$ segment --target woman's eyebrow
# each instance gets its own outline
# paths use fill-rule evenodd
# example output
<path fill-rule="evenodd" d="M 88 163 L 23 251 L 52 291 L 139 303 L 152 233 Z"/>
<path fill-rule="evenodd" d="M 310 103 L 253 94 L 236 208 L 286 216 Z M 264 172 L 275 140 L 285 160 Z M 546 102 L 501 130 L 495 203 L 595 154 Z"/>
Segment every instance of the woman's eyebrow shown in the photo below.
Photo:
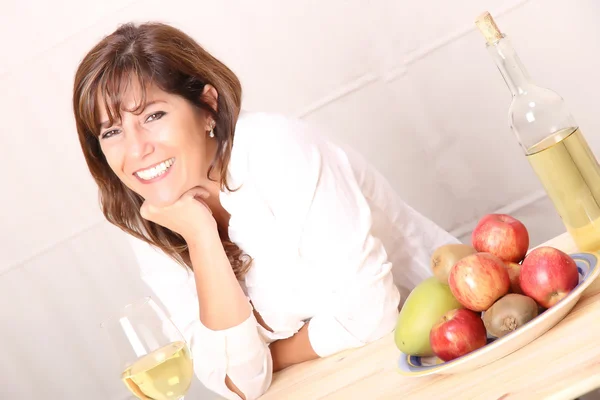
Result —
<path fill-rule="evenodd" d="M 142 111 L 140 112 L 143 112 L 149 107 L 154 104 L 159 103 L 166 103 L 166 101 L 158 99 L 154 100 L 153 100 L 146 103 Z M 109 120 L 105 120 L 99 124 L 99 128 L 101 129 L 105 129 L 109 127 L 111 125 Z"/>

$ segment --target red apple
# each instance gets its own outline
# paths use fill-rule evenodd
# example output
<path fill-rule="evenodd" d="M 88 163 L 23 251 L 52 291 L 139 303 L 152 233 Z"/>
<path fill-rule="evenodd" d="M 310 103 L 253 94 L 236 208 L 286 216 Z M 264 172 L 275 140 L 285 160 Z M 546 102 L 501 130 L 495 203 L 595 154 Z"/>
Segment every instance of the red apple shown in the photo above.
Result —
<path fill-rule="evenodd" d="M 529 234 L 524 224 L 512 216 L 504 214 L 489 214 L 481 218 L 472 233 L 472 246 L 479 252 L 488 252 L 507 262 L 513 262 L 518 263 L 523 260 L 529 247 Z"/>
<path fill-rule="evenodd" d="M 448 361 L 457 358 L 486 345 L 487 341 L 487 335 L 484 323 L 480 316 L 474 312 L 466 309 L 453 309 L 444 314 L 432 328 L 430 332 L 430 344 L 435 355 L 444 361 Z"/>
<path fill-rule="evenodd" d="M 575 261 L 568 255 L 560 250 L 547 246 L 534 249 L 530 252 L 522 263 L 520 277 L 520 285 L 524 294 L 534 299 L 541 306 L 545 308 L 550 308 L 570 293 L 579 283 L 579 275 Z"/>
<path fill-rule="evenodd" d="M 519 294 L 523 294 L 522 290 L 520 286 L 520 276 L 521 264 L 516 263 L 512 262 L 508 262 L 504 264 L 507 266 L 507 271 L 509 275 L 511 291 L 513 293 Z"/>
<path fill-rule="evenodd" d="M 493 305 L 495 301 L 506 294 L 510 289 L 510 279 L 505 265 L 502 260 L 492 254 L 479 252 L 465 257 L 459 260 L 451 269 L 448 281 L 451 291 L 455 298 L 465 307 L 474 311 L 484 311 Z"/>

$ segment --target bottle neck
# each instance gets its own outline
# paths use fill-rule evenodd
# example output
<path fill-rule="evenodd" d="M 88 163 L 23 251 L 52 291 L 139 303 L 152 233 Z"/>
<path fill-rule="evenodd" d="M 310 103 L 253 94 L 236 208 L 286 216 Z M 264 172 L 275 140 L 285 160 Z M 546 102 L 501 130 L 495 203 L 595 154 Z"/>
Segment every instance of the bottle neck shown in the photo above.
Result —
<path fill-rule="evenodd" d="M 528 87 L 532 85 L 530 78 L 523 64 L 506 36 L 502 34 L 502 38 L 494 43 L 486 46 L 504 79 L 513 97 L 527 93 Z"/>

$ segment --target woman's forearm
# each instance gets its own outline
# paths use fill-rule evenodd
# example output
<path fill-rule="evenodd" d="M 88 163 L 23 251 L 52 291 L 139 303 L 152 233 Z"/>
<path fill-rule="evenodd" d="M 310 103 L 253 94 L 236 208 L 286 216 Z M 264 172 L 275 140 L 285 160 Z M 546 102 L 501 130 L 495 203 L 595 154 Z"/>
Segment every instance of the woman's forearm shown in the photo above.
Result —
<path fill-rule="evenodd" d="M 249 317 L 252 311 L 246 297 L 237 280 L 224 250 L 217 231 L 200 234 L 187 242 L 189 249 L 191 261 L 194 271 L 196 287 L 199 302 L 200 318 L 203 325 L 212 330 L 224 330 L 239 325 Z M 230 378 L 227 374 L 225 380 L 226 386 L 243 400 L 247 398 Z"/>
<path fill-rule="evenodd" d="M 188 242 L 191 261 L 193 266 L 200 308 L 200 318 L 203 325 L 212 330 L 222 330 L 238 325 L 247 319 L 252 311 L 249 303 L 234 274 L 221 243 L 218 234 L 207 233 Z M 308 322 L 292 337 L 274 342 L 270 345 L 273 362 L 273 370 L 277 371 L 291 365 L 318 358 L 308 339 Z M 232 382 L 227 382 L 229 387 Z"/>
<path fill-rule="evenodd" d="M 308 331 L 309 322 L 302 327 L 295 335 L 289 338 L 275 341 L 270 346 L 273 363 L 273 371 L 276 372 L 292 365 L 315 359 L 320 357 L 315 352 L 312 347 L 309 340 Z"/>
<path fill-rule="evenodd" d="M 200 319 L 203 325 L 212 330 L 222 330 L 238 325 L 250 317 L 251 307 L 233 272 L 217 232 L 210 231 L 198 235 L 188 242 L 191 261 L 193 266 L 200 310 Z"/>

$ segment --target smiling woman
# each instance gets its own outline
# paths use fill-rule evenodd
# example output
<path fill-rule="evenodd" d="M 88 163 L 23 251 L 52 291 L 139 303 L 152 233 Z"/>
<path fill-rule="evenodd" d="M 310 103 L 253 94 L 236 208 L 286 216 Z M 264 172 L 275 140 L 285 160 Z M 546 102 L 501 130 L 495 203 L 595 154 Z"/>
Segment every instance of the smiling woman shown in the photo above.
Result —
<path fill-rule="evenodd" d="M 377 340 L 394 329 L 400 301 L 419 282 L 429 275 L 429 255 L 440 245 L 459 242 L 397 197 L 386 180 L 357 154 L 334 145 L 317 128 L 281 115 L 241 112 L 241 86 L 235 74 L 184 33 L 163 23 L 126 24 L 98 43 L 82 60 L 75 77 L 73 106 L 80 144 L 89 169 L 99 188 L 102 211 L 108 220 L 129 234 L 141 268 L 141 276 L 163 302 L 190 345 L 198 378 L 210 389 L 229 399 L 256 399 L 269 388 L 273 372 L 294 364 L 358 347 Z"/>
<path fill-rule="evenodd" d="M 108 115 L 109 107 L 104 106 L 99 109 L 99 117 L 107 128 L 98 131 L 100 148 L 110 168 L 127 187 L 155 205 L 168 205 L 174 203 L 180 195 L 194 186 L 210 186 L 206 175 L 216 150 L 217 141 L 210 138 L 205 132 L 214 130 L 214 119 L 201 112 L 183 97 L 164 92 L 155 85 L 151 84 L 143 90 L 139 83 L 134 81 L 124 89 L 121 103 L 124 110 L 116 121 Z M 215 104 L 216 96 L 215 90 L 207 85 L 205 96 L 209 102 Z M 149 101 L 139 106 L 140 101 L 144 96 Z M 171 179 L 165 179 L 172 175 Z"/>

